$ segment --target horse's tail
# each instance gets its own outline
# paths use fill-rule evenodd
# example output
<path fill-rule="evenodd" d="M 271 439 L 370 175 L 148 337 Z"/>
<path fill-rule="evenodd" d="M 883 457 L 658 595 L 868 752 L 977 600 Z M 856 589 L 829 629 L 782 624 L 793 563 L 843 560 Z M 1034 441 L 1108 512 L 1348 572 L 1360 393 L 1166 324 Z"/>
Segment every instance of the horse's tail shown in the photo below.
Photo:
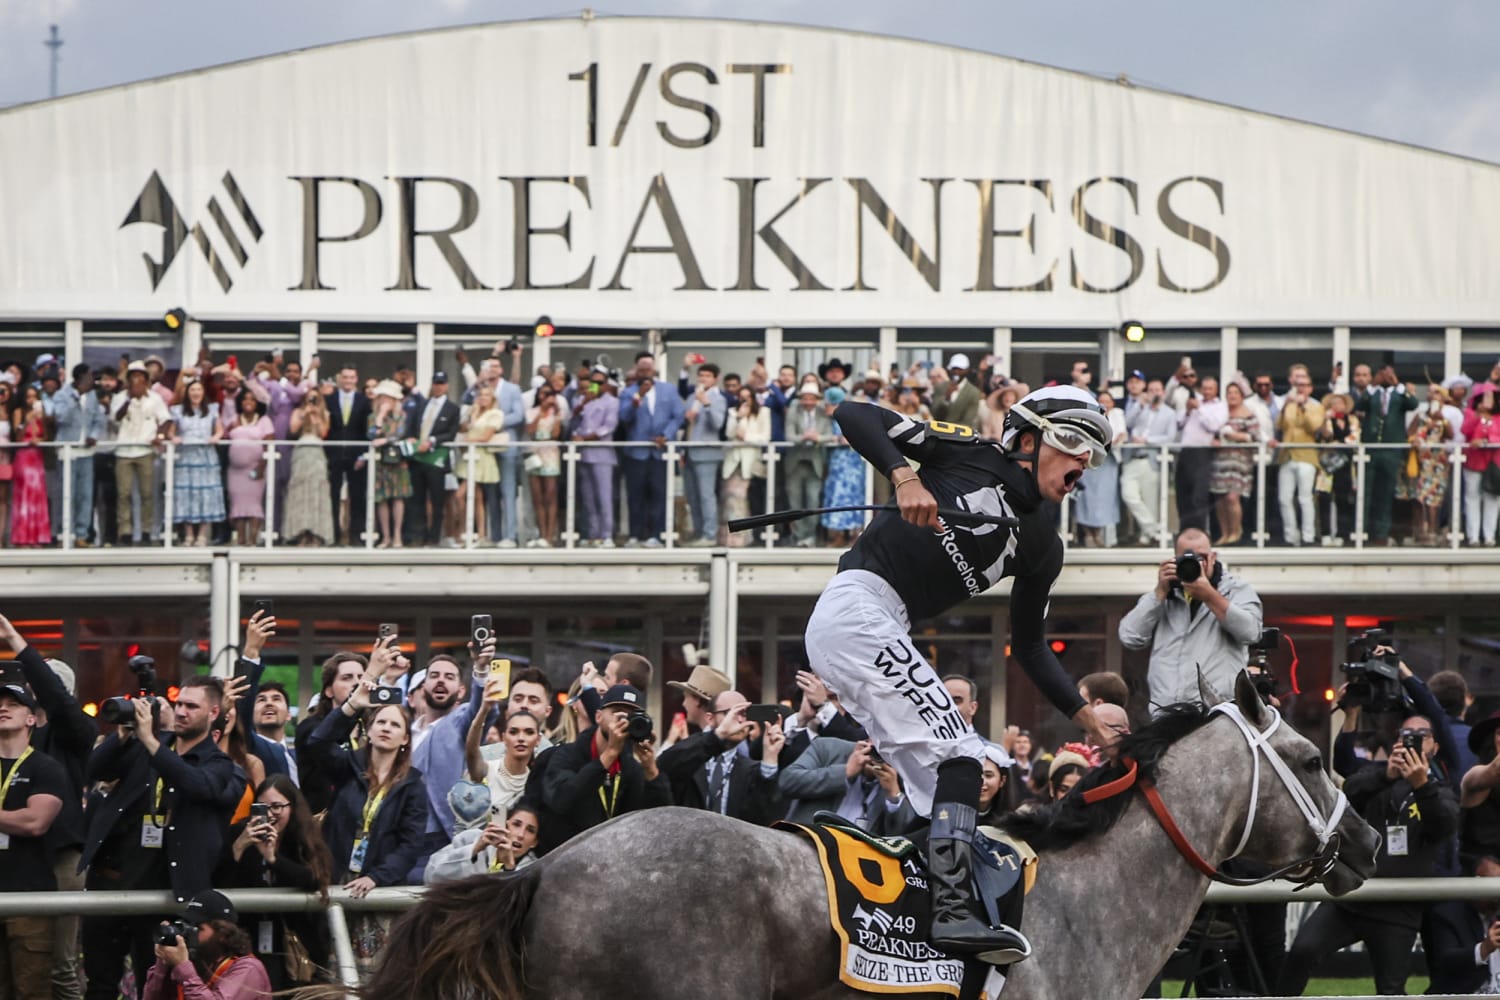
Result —
<path fill-rule="evenodd" d="M 361 997 L 377 1000 L 400 996 L 432 998 L 481 997 L 490 1000 L 522 1000 L 521 928 L 540 879 L 539 866 L 535 865 L 502 877 L 481 875 L 430 887 L 420 903 L 392 926 L 375 971 L 359 991 Z"/>

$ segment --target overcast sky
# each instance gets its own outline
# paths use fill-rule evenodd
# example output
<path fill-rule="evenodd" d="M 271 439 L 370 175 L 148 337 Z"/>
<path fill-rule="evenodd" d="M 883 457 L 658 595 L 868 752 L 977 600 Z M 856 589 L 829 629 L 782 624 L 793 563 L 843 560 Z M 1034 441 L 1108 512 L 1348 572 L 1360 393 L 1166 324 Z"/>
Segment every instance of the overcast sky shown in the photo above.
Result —
<path fill-rule="evenodd" d="M 957 44 L 1052 65 L 1112 76 L 1123 73 L 1139 83 L 1500 163 L 1500 60 L 1493 51 L 1500 34 L 1500 4 L 1492 0 L 1452 0 L 1424 5 L 1402 0 L 1251 0 L 1235 3 L 1146 0 L 1066 0 L 1025 4 L 1002 0 L 926 3 L 909 0 L 845 0 L 841 3 L 776 0 L 650 0 L 617 9 L 614 0 L 598 14 L 716 16 L 802 22 Z M 396 32 L 484 21 L 574 15 L 579 9 L 528 0 L 255 0 L 0 0 L 0 105 L 42 99 L 48 94 L 47 25 L 56 22 L 62 33 L 60 92 L 66 94 L 303 47 Z"/>

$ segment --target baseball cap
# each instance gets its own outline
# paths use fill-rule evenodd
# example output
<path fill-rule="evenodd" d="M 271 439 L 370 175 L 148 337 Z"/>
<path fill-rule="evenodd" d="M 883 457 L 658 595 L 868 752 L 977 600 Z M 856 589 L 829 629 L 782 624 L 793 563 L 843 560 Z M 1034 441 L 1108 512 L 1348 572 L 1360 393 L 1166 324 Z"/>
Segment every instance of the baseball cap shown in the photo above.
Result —
<path fill-rule="evenodd" d="M 605 693 L 600 707 L 623 706 L 635 708 L 644 708 L 646 701 L 645 697 L 641 691 L 632 685 L 628 684 L 616 684 L 608 689 Z"/>
<path fill-rule="evenodd" d="M 54 658 L 48 658 L 46 662 L 54 674 L 63 685 L 69 695 L 76 695 L 76 676 L 71 667 L 64 661 Z"/>
<path fill-rule="evenodd" d="M 958 353 L 951 356 L 946 367 L 950 370 L 960 369 L 967 370 L 970 366 L 970 359 L 966 354 Z"/>
<path fill-rule="evenodd" d="M 194 895 L 185 906 L 183 913 L 183 920 L 189 924 L 198 925 L 213 920 L 225 920 L 235 924 L 238 918 L 235 908 L 224 894 L 214 890 L 205 890 Z"/>
<path fill-rule="evenodd" d="M 434 372 L 431 379 L 431 383 L 442 384 L 447 384 L 449 380 L 447 374 L 440 370 Z"/>
<path fill-rule="evenodd" d="M 1146 374 L 1140 369 L 1134 369 L 1129 372 L 1127 378 L 1137 378 L 1147 382 Z"/>
<path fill-rule="evenodd" d="M 0 694 L 9 695 L 30 709 L 34 711 L 38 708 L 38 704 L 34 696 L 24 684 L 13 682 L 8 682 L 0 686 Z"/>

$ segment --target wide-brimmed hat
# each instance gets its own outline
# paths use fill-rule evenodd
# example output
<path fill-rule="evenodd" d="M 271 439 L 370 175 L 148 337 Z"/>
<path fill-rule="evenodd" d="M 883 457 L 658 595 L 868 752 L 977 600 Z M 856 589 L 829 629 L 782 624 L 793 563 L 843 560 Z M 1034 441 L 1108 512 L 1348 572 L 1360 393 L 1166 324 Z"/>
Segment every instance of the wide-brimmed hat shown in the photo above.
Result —
<path fill-rule="evenodd" d="M 884 381 L 884 378 L 878 370 L 874 368 L 871 368 L 864 373 L 863 380 L 868 381 L 873 380 L 879 382 Z"/>
<path fill-rule="evenodd" d="M 132 361 L 127 365 L 126 372 L 127 376 L 132 373 L 140 373 L 149 376 L 149 373 L 144 362 L 140 361 Z"/>
<path fill-rule="evenodd" d="M 819 377 L 826 380 L 828 373 L 834 369 L 840 369 L 843 373 L 846 379 L 853 373 L 853 366 L 836 357 L 820 365 L 817 370 Z"/>
<path fill-rule="evenodd" d="M 374 390 L 374 396 L 386 396 L 401 401 L 404 397 L 402 389 L 398 383 L 391 379 L 384 379 L 379 382 Z"/>
<path fill-rule="evenodd" d="M 1344 405 L 1344 409 L 1346 413 L 1352 413 L 1354 409 L 1354 403 L 1352 397 L 1346 393 L 1330 392 L 1323 397 L 1321 401 L 1322 406 L 1327 409 L 1334 400 L 1341 400 Z"/>
<path fill-rule="evenodd" d="M 821 400 L 823 394 L 822 390 L 816 385 L 812 383 L 807 383 L 801 387 L 797 394 L 799 397 L 804 396 L 812 396 Z"/>
<path fill-rule="evenodd" d="M 670 681 L 667 685 L 685 693 L 692 694 L 706 702 L 711 703 L 721 694 L 731 689 L 733 683 L 728 676 L 719 670 L 703 665 L 694 666 L 687 681 Z"/>
<path fill-rule="evenodd" d="M 1494 744 L 1494 734 L 1500 727 L 1500 711 L 1496 711 L 1483 721 L 1471 728 L 1467 740 L 1469 749 L 1477 757 L 1485 757 L 1492 756 Z"/>

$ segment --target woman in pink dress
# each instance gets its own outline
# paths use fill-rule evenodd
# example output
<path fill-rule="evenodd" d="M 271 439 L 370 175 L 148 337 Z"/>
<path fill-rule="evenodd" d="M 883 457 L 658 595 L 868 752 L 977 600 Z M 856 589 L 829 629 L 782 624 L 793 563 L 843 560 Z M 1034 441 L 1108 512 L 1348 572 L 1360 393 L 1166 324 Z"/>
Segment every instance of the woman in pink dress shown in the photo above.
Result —
<path fill-rule="evenodd" d="M 274 426 L 266 414 L 266 407 L 247 389 L 241 390 L 237 399 L 237 415 L 225 434 L 230 442 L 228 482 L 229 494 L 229 516 L 236 533 L 235 544 L 248 546 L 256 544 L 265 516 L 264 442 L 274 436 Z"/>
<path fill-rule="evenodd" d="M 11 545 L 17 547 L 34 547 L 48 545 L 52 539 L 42 451 L 36 444 L 49 439 L 48 420 L 45 415 L 39 391 L 31 385 L 25 388 L 23 404 L 13 411 L 12 439 L 23 446 L 13 457 L 12 468 Z"/>

